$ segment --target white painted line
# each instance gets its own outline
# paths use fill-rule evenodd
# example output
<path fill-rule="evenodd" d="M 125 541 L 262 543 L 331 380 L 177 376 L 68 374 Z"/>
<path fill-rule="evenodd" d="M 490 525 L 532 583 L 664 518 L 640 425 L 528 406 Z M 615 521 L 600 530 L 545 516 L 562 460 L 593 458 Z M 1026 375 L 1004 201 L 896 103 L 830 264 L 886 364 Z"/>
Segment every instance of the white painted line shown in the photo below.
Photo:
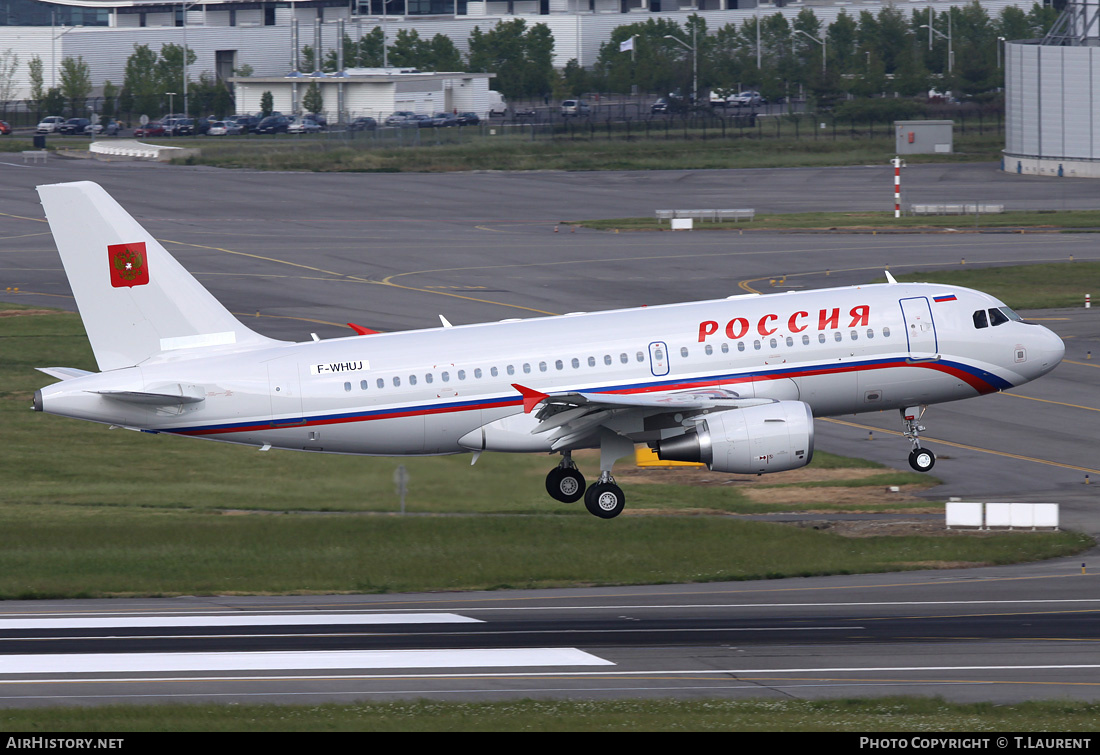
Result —
<path fill-rule="evenodd" d="M 483 621 L 451 613 L 407 613 L 403 614 L 332 614 L 310 615 L 254 615 L 119 617 L 96 618 L 88 617 L 19 619 L 0 619 L 0 630 L 19 629 L 66 629 L 170 627 L 298 626 L 335 625 L 425 624 L 484 623 Z"/>
<path fill-rule="evenodd" d="M 854 667 L 731 669 L 656 669 L 632 671 L 611 670 L 583 671 L 458 673 L 382 674 L 298 675 L 289 676 L 269 675 L 255 677 L 217 676 L 139 677 L 144 682 L 180 682 L 195 683 L 251 681 L 260 682 L 432 680 L 461 678 L 504 679 L 549 677 L 582 679 L 587 677 L 604 678 L 642 676 L 648 677 L 685 676 L 692 678 L 710 675 L 743 675 L 747 681 L 760 674 L 774 675 L 785 674 L 936 672 L 983 671 L 1004 671 L 1015 672 L 1097 670 L 1100 664 L 1053 664 L 1039 665 Z M 0 679 L 0 686 L 47 683 L 129 683 L 136 677 L 73 677 L 69 678 L 25 679 Z M 574 649 L 558 649 L 588 657 L 590 661 L 578 663 L 571 661 L 565 665 L 617 665 Z M 996 683 L 992 681 L 958 680 L 935 680 L 922 681 L 918 679 L 905 682 L 922 684 L 939 683 L 955 684 Z M 465 651 L 395 651 L 410 653 L 457 653 Z M 846 684 L 853 680 L 837 679 L 830 682 Z M 497 651 L 470 651 L 474 652 L 505 653 L 510 651 Z"/>
<path fill-rule="evenodd" d="M 611 662 L 573 648 L 536 648 L 530 649 L 356 651 L 289 651 L 226 653 L 151 653 L 49 654 L 0 656 L 0 674 L 59 673 L 134 673 L 180 671 L 233 671 L 440 668 L 478 668 L 616 665 Z"/>

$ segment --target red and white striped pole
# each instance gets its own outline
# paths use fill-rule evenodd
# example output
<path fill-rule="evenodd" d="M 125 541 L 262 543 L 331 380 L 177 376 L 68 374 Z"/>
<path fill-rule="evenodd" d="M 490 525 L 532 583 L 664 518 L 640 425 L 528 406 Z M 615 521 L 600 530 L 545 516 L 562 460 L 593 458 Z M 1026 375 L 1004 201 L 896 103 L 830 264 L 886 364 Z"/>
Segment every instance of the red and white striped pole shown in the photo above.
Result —
<path fill-rule="evenodd" d="M 901 162 L 900 158 L 896 157 L 892 161 L 894 168 L 894 188 L 895 210 L 895 218 L 900 218 L 900 172 Z"/>

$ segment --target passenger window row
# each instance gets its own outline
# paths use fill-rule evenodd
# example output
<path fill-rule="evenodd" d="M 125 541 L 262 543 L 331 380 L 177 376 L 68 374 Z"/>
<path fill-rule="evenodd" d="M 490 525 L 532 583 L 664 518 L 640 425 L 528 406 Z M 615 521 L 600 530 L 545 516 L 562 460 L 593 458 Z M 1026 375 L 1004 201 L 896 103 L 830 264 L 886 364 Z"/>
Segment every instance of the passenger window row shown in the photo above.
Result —
<path fill-rule="evenodd" d="M 537 372 L 544 373 L 551 372 L 551 363 L 541 360 L 537 364 Z M 553 371 L 566 371 L 566 362 L 560 359 L 552 362 Z M 469 377 L 466 369 L 457 369 L 453 375 L 459 381 L 465 381 Z M 622 351 L 617 358 L 622 365 L 631 364 L 631 355 Z M 452 379 L 451 371 L 441 371 L 438 379 L 443 383 L 450 383 Z M 637 351 L 633 356 L 633 361 L 640 364 L 646 361 L 645 351 Z M 774 337 L 767 340 L 768 349 L 779 348 L 781 338 Z M 536 367 L 528 362 L 521 365 L 522 374 L 532 374 Z M 511 364 L 503 368 L 507 376 L 516 376 L 518 367 Z M 604 366 L 611 366 L 616 362 L 612 355 L 606 354 L 601 358 Z M 474 368 L 471 374 L 476 381 L 484 377 L 483 368 Z M 582 364 L 579 358 L 574 357 L 567 364 L 573 369 L 580 369 Z M 402 384 L 401 376 L 394 376 L 389 380 L 392 387 L 399 388 Z M 434 384 L 436 373 L 425 373 L 423 379 L 426 384 Z M 494 365 L 488 369 L 490 378 L 500 377 L 500 369 Z M 383 389 L 387 386 L 386 378 L 375 378 L 376 389 Z M 854 329 L 847 334 L 850 340 L 855 341 L 861 337 L 860 332 Z M 587 367 L 594 368 L 598 362 L 595 356 L 589 356 L 586 360 Z M 796 341 L 791 335 L 782 338 L 787 347 L 793 347 Z M 738 341 L 735 348 L 739 353 L 747 350 L 746 341 Z M 764 342 L 756 338 L 751 348 L 758 351 L 764 347 Z M 728 354 L 731 348 L 729 343 L 722 343 L 719 347 L 721 354 Z M 410 386 L 418 385 L 418 376 L 412 373 L 407 379 Z M 687 359 L 691 353 L 686 345 L 680 349 L 680 356 Z M 803 346 L 811 344 L 811 337 L 804 333 L 800 339 Z M 360 390 L 368 390 L 370 380 L 364 379 L 359 381 Z M 709 356 L 715 353 L 714 345 L 708 344 L 704 348 L 705 354 Z M 867 328 L 865 334 L 866 339 L 872 339 L 876 336 L 873 328 Z M 845 334 L 836 330 L 833 341 L 842 342 Z M 826 333 L 818 333 L 817 341 L 822 344 L 827 342 Z M 885 339 L 890 337 L 890 327 L 883 327 L 881 334 Z M 343 386 L 346 392 L 352 391 L 352 381 L 346 381 Z M 655 359 L 663 360 L 663 353 L 659 348 L 655 353 Z"/>

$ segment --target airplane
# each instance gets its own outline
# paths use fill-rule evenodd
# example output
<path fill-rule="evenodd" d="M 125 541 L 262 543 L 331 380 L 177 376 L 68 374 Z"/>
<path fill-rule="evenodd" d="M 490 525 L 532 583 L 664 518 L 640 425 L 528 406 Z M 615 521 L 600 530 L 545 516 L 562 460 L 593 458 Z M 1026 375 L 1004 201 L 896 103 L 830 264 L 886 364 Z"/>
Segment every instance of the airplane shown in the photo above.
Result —
<path fill-rule="evenodd" d="M 913 469 L 931 470 L 936 456 L 919 442 L 926 406 L 1012 389 L 1050 372 L 1064 358 L 1064 343 L 1045 327 L 1024 321 L 998 298 L 949 284 L 899 283 L 887 272 L 888 283 L 762 295 L 739 295 L 715 300 L 456 326 L 452 325 L 387 334 L 356 326 L 356 336 L 297 343 L 271 339 L 246 327 L 225 308 L 100 186 L 88 181 L 39 186 L 38 192 L 100 372 L 61 367 L 38 368 L 59 381 L 34 392 L 34 410 L 137 430 L 281 449 L 384 456 L 472 454 L 474 464 L 485 451 L 561 454 L 545 480 L 548 494 L 563 503 L 583 499 L 588 512 L 609 520 L 624 511 L 625 495 L 612 476 L 613 464 L 645 443 L 662 459 L 703 463 L 716 473 L 761 474 L 800 468 L 814 457 L 814 417 L 899 409 Z M 599 448 L 600 477 L 589 486 L 571 458 L 574 450 Z"/>

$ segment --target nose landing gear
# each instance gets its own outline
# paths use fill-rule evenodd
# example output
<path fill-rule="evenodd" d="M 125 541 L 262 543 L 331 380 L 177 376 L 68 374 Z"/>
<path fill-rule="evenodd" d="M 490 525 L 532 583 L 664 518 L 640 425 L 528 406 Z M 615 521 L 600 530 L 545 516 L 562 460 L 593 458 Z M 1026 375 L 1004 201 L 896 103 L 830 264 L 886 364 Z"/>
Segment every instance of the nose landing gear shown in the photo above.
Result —
<path fill-rule="evenodd" d="M 921 447 L 919 436 L 926 428 L 918 423 L 926 410 L 927 406 L 913 406 L 901 410 L 904 428 L 903 435 L 913 444 L 913 450 L 909 456 L 910 466 L 915 470 L 921 472 L 927 472 L 934 466 L 936 458 L 933 452 Z"/>

